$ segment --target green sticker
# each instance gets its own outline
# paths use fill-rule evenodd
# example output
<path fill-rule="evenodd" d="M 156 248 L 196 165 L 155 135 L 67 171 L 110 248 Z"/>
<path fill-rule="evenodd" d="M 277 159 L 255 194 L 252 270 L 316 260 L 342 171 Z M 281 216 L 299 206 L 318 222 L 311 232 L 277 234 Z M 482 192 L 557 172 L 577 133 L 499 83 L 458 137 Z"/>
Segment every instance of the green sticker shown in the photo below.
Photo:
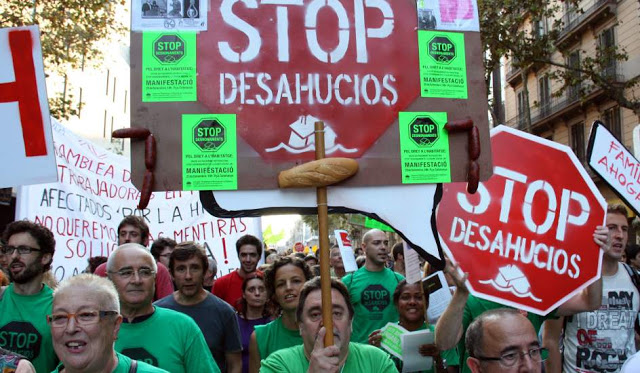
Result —
<path fill-rule="evenodd" d="M 183 190 L 237 190 L 237 154 L 236 131 L 236 114 L 183 114 L 182 119 L 182 164 Z"/>
<path fill-rule="evenodd" d="M 145 32 L 143 36 L 142 57 L 142 102 L 151 102 L 192 101 L 197 101 L 196 64 L 196 33 L 167 33 Z"/>
<path fill-rule="evenodd" d="M 420 69 L 421 97 L 468 99 L 464 34 L 460 33 L 418 30 Z"/>
<path fill-rule="evenodd" d="M 436 183 L 451 182 L 450 159 L 448 132 L 443 128 L 447 121 L 447 112 L 399 112 L 400 141 L 402 180 L 403 184 L 426 183 Z"/>
<path fill-rule="evenodd" d="M 402 351 L 401 336 L 407 332 L 407 330 L 400 326 L 392 323 L 388 323 L 381 331 L 382 340 L 381 341 L 381 346 L 390 353 L 398 358 L 402 359 Z"/>

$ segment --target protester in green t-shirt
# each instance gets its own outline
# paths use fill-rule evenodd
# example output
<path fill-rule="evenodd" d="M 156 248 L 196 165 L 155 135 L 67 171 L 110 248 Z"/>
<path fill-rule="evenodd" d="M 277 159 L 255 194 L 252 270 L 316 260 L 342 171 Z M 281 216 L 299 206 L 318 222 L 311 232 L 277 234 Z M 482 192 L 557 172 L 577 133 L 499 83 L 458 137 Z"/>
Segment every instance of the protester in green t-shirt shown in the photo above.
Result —
<path fill-rule="evenodd" d="M 261 373 L 297 373 L 301 372 L 314 373 L 334 372 L 351 373 L 396 373 L 397 370 L 387 354 L 375 347 L 350 342 L 354 312 L 346 287 L 335 278 L 331 278 L 331 290 L 333 330 L 334 345 L 325 346 L 324 339 L 326 332 L 323 322 L 323 313 L 320 278 L 317 277 L 306 283 L 300 294 L 300 302 L 297 308 L 297 316 L 299 323 L 299 328 L 303 341 L 303 345 L 294 346 L 276 351 L 266 359 L 262 361 Z"/>
<path fill-rule="evenodd" d="M 7 288 L 0 288 L 0 337 L 0 347 L 19 354 L 31 361 L 37 372 L 49 372 L 55 368 L 58 362 L 51 340 L 51 331 L 46 321 L 46 315 L 50 313 L 53 299 L 53 292 L 43 281 L 45 273 L 51 269 L 52 260 L 55 250 L 55 240 L 52 232 L 45 227 L 29 221 L 24 220 L 14 222 L 8 225 L 3 234 L 3 239 L 6 243 L 1 249 L 9 261 L 9 275 L 12 282 Z"/>
<path fill-rule="evenodd" d="M 405 279 L 398 284 L 393 295 L 393 302 L 399 313 L 399 325 L 410 332 L 429 329 L 433 333 L 435 326 L 425 323 L 425 312 L 428 307 L 428 293 L 425 294 L 421 288 L 421 283 L 408 284 Z M 434 360 L 434 368 L 420 372 L 423 373 L 447 373 L 447 366 L 456 366 L 456 371 L 459 359 L 456 348 L 441 352 L 434 344 L 424 344 L 420 346 L 419 352 L 424 356 L 432 356 Z M 382 335 L 380 330 L 375 330 L 369 337 L 369 343 L 375 346 L 380 347 L 382 340 Z M 391 357 L 399 371 L 402 371 L 403 365 L 403 361 L 395 356 Z"/>
<path fill-rule="evenodd" d="M 273 303 L 278 306 L 281 312 L 280 316 L 268 324 L 256 326 L 251 336 L 249 347 L 250 360 L 249 373 L 257 373 L 260 368 L 260 362 L 274 352 L 284 348 L 302 344 L 302 339 L 299 332 L 296 314 L 296 309 L 298 305 L 300 291 L 305 282 L 312 278 L 311 271 L 302 259 L 293 257 L 284 257 L 276 260 L 265 274 L 265 282 L 268 294 Z"/>
<path fill-rule="evenodd" d="M 139 244 L 130 243 L 119 246 L 110 256 L 107 263 L 107 271 L 118 292 L 123 320 L 115 347 L 117 351 L 133 359 L 140 360 L 174 373 L 220 372 L 208 348 L 202 333 L 193 319 L 182 313 L 152 305 L 157 264 L 150 252 Z"/>
<path fill-rule="evenodd" d="M 81 274 L 63 281 L 56 290 L 54 294 L 52 313 L 47 318 L 51 328 L 53 339 L 53 347 L 61 362 L 54 372 L 76 373 L 83 372 L 101 372 L 124 373 L 130 372 L 132 364 L 137 365 L 137 372 L 144 373 L 160 373 L 166 371 L 141 362 L 134 362 L 129 358 L 116 352 L 114 347 L 122 321 L 117 291 L 112 283 L 108 280 L 92 274 Z"/>
<path fill-rule="evenodd" d="M 396 309 L 392 304 L 392 295 L 398 283 L 405 278 L 401 275 L 396 273 L 385 267 L 389 255 L 388 240 L 387 234 L 377 228 L 364 233 L 362 245 L 366 256 L 365 264 L 356 271 L 343 277 L 342 281 L 348 289 L 355 311 L 352 341 L 366 344 L 370 333 L 381 328 L 389 322 L 398 322 L 398 314 Z"/>

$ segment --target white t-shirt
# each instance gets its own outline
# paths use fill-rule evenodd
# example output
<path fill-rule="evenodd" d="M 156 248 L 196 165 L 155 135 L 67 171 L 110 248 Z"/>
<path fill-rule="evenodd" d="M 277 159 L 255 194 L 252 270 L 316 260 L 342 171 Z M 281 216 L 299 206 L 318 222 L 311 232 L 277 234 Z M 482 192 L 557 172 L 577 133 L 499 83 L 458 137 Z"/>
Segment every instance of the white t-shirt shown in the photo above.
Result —
<path fill-rule="evenodd" d="M 623 373 L 635 373 L 640 372 L 640 352 L 637 352 L 626 361 L 622 368 L 620 372 Z"/>
<path fill-rule="evenodd" d="M 584 312 L 567 318 L 564 341 L 564 372 L 618 372 L 626 360 L 636 352 L 634 337 L 634 325 L 640 306 L 640 298 L 637 290 L 623 265 L 619 262 L 617 274 L 610 276 L 603 276 L 603 301 L 599 310 L 592 312 Z"/>

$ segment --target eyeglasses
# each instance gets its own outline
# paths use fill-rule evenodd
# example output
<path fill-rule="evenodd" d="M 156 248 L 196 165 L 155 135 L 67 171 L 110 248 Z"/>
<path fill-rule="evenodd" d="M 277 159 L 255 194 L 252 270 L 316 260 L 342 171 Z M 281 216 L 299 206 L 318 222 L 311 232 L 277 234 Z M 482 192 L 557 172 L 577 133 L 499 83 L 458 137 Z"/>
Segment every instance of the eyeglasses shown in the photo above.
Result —
<path fill-rule="evenodd" d="M 74 318 L 77 325 L 82 326 L 86 326 L 95 324 L 101 319 L 109 315 L 116 315 L 119 313 L 116 311 L 83 311 L 75 313 L 55 313 L 51 315 L 47 315 L 47 320 L 50 325 L 55 328 L 62 328 L 67 326 L 70 319 Z"/>
<path fill-rule="evenodd" d="M 512 367 L 518 364 L 524 356 L 528 355 L 534 362 L 539 363 L 545 361 L 548 357 L 548 349 L 544 348 L 534 348 L 526 352 L 513 352 L 507 353 L 499 357 L 485 357 L 481 356 L 475 357 L 479 360 L 484 361 L 498 361 L 502 366 L 507 367 Z"/>
<path fill-rule="evenodd" d="M 155 274 L 155 273 L 156 272 L 149 268 L 141 268 L 136 271 L 131 269 L 124 269 L 117 271 L 109 271 L 110 274 L 115 274 L 124 279 L 128 279 L 132 277 L 134 274 L 136 272 L 140 278 L 147 279 L 151 277 Z"/>
<path fill-rule="evenodd" d="M 34 251 L 41 251 L 41 249 L 35 248 L 29 246 L 23 245 L 19 245 L 21 246 L 5 246 L 0 249 L 0 250 L 3 254 L 12 255 L 14 251 L 17 251 L 21 255 L 25 255 L 29 254 Z"/>

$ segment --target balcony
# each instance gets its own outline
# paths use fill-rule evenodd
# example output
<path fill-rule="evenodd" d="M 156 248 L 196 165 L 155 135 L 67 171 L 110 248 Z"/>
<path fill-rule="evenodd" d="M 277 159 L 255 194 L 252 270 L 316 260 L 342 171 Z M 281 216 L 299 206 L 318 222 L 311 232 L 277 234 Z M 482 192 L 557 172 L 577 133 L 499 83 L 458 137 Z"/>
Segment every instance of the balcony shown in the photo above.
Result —
<path fill-rule="evenodd" d="M 560 31 L 556 41 L 556 45 L 559 49 L 563 49 L 569 46 L 573 42 L 579 39 L 581 34 L 589 27 L 609 18 L 615 15 L 615 11 L 617 6 L 617 0 L 589 0 L 583 7 L 583 13 L 574 10 L 566 12 L 563 16 L 564 27 Z"/>
<path fill-rule="evenodd" d="M 522 69 L 511 66 L 505 77 L 507 83 L 513 87 L 515 87 L 522 81 L 521 70 Z"/>
<path fill-rule="evenodd" d="M 555 97 L 551 97 L 548 102 L 530 108 L 531 122 L 531 128 L 526 128 L 525 119 L 522 115 L 518 115 L 508 120 L 505 124 L 511 127 L 526 131 L 535 132 L 542 132 L 541 125 L 549 123 L 553 120 L 571 114 L 577 110 L 581 110 L 586 103 L 593 102 L 603 99 L 607 99 L 603 89 L 594 85 L 590 82 L 585 81 L 579 84 L 567 88 L 563 96 Z M 619 73 L 619 69 L 616 64 L 612 64 L 601 72 L 601 76 L 610 78 L 615 82 L 624 82 L 624 76 Z M 529 100 L 533 101 L 532 96 Z"/>

